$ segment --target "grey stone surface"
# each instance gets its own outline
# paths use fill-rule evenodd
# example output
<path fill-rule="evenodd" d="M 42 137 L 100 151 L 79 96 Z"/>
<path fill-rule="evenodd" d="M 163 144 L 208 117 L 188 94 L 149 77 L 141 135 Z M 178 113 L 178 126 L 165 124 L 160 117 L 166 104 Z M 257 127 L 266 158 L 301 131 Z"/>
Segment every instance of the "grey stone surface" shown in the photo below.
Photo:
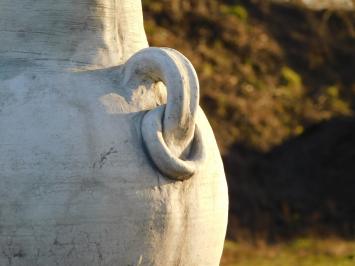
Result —
<path fill-rule="evenodd" d="M 0 0 L 0 265 L 178 265 L 194 266 L 218 265 L 222 251 L 227 221 L 228 195 L 222 162 L 212 130 L 202 110 L 198 107 L 199 89 L 196 74 L 188 60 L 178 52 L 167 48 L 148 48 L 143 26 L 140 0 L 89 0 L 85 1 L 51 0 Z"/>

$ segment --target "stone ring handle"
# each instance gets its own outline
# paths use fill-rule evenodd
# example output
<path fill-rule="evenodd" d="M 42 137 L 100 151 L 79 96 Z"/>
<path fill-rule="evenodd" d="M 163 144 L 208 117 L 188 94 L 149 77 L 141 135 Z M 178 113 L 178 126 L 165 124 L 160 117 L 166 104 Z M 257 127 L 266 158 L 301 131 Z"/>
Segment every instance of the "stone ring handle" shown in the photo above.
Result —
<path fill-rule="evenodd" d="M 196 73 L 191 63 L 180 53 L 175 50 L 167 48 L 146 48 L 133 55 L 125 64 L 125 84 L 137 75 L 147 77 L 155 81 L 162 81 L 165 85 L 167 89 L 167 102 L 165 106 L 160 106 L 147 112 L 144 117 L 142 123 L 142 136 L 149 155 L 159 170 L 168 177 L 179 180 L 183 180 L 188 178 L 194 174 L 196 170 L 197 162 L 202 159 L 203 155 L 201 136 L 195 122 L 196 113 L 199 105 L 199 85 Z"/>

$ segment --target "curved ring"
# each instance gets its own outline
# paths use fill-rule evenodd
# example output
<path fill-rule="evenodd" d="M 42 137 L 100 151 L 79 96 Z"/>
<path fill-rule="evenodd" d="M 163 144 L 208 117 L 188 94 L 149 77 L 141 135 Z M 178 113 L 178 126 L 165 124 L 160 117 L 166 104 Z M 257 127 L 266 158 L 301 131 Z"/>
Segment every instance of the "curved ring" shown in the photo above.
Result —
<path fill-rule="evenodd" d="M 144 118 L 142 124 L 142 133 L 148 152 L 160 171 L 172 178 L 181 180 L 193 174 L 195 167 L 192 161 L 184 161 L 180 158 L 188 154 L 192 140 L 196 137 L 195 130 L 195 119 L 196 113 L 199 103 L 199 85 L 196 73 L 191 63 L 180 53 L 175 50 L 167 48 L 146 48 L 133 55 L 126 63 L 124 69 L 124 84 L 127 84 L 130 80 L 139 76 L 149 77 L 154 81 L 161 81 L 166 85 L 167 91 L 167 103 L 165 107 L 159 107 L 148 112 Z"/>
<path fill-rule="evenodd" d="M 148 112 L 144 117 L 142 121 L 142 134 L 145 145 L 151 158 L 159 170 L 168 177 L 178 180 L 185 180 L 192 176 L 195 172 L 199 163 L 205 158 L 204 149 L 202 143 L 202 137 L 200 132 L 198 126 L 195 127 L 194 136 L 191 147 L 189 156 L 184 160 L 174 155 L 166 145 L 162 132 L 162 126 L 161 122 L 164 114 L 164 107 L 161 106 Z"/>

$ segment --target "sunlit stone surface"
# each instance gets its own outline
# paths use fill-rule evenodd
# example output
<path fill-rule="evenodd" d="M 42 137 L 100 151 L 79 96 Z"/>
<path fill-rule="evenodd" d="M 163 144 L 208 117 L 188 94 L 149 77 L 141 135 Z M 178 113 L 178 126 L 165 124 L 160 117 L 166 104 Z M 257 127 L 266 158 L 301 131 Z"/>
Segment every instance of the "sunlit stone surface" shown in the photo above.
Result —
<path fill-rule="evenodd" d="M 222 251 L 227 221 L 228 202 L 227 189 L 222 163 L 212 130 L 202 110 L 198 107 L 199 93 L 198 81 L 194 69 L 185 57 L 171 49 L 149 48 L 144 34 L 140 0 L 89 0 L 83 1 L 53 0 L 1 0 L 0 5 L 0 214 L 0 265 L 74 265 L 178 265 L 195 266 L 218 265 Z"/>

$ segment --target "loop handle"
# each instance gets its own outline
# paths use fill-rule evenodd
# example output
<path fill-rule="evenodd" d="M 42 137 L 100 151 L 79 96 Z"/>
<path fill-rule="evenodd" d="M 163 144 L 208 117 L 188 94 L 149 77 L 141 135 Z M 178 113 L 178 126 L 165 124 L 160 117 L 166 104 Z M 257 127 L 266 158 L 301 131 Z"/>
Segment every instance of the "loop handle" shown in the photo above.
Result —
<path fill-rule="evenodd" d="M 191 159 L 196 159 L 200 156 L 190 154 L 194 151 L 200 153 L 202 149 L 191 147 L 201 142 L 195 139 L 192 146 L 190 145 L 197 133 L 195 131 L 195 118 L 199 103 L 199 85 L 196 73 L 191 63 L 182 54 L 175 50 L 167 48 L 146 48 L 133 55 L 126 63 L 124 69 L 124 84 L 128 83 L 131 79 L 138 75 L 148 77 L 154 81 L 162 81 L 165 85 L 167 89 L 167 101 L 166 106 L 159 107 L 148 112 L 143 119 L 142 124 L 142 135 L 149 154 L 152 159 L 160 171 L 172 178 L 181 180 L 187 178 L 193 174 L 195 170 L 194 163 Z"/>

